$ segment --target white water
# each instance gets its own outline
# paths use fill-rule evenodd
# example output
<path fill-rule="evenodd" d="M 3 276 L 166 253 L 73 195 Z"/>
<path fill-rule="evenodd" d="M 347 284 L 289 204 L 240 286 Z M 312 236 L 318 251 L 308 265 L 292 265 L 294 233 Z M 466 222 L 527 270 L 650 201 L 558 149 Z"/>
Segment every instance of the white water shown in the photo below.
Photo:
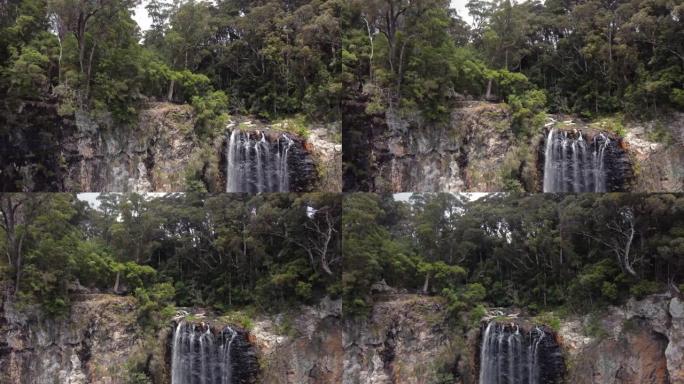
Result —
<path fill-rule="evenodd" d="M 611 139 L 602 134 L 595 136 L 591 142 L 586 142 L 580 132 L 577 138 L 568 136 L 568 132 L 551 129 L 546 139 L 543 187 L 543 192 L 606 192 L 607 170 L 605 164 L 605 151 Z"/>
<path fill-rule="evenodd" d="M 545 338 L 545 333 L 537 327 L 527 335 L 521 334 L 517 326 L 505 326 L 491 321 L 485 329 L 482 339 L 480 358 L 479 384 L 540 384 L 539 348 L 540 342 Z"/>
<path fill-rule="evenodd" d="M 172 348 L 171 377 L 171 384 L 231 384 L 233 368 L 231 354 L 233 342 L 237 334 L 233 329 L 227 327 L 220 333 L 215 336 L 207 326 L 199 326 L 195 324 L 188 324 L 182 321 L 177 326 L 174 332 Z"/>
<path fill-rule="evenodd" d="M 235 128 L 231 133 L 226 150 L 226 192 L 246 192 L 250 193 L 267 192 L 289 192 L 289 171 L 288 164 L 290 149 L 295 142 L 285 134 L 281 134 L 276 142 L 270 143 L 263 132 L 244 132 Z"/>

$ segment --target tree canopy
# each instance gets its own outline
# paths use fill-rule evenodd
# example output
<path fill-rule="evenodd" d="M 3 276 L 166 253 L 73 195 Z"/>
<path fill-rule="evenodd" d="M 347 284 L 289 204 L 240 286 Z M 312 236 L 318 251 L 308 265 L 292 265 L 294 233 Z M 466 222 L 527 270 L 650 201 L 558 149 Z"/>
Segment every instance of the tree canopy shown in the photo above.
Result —
<path fill-rule="evenodd" d="M 132 292 L 141 299 L 164 292 L 168 301 L 181 306 L 200 306 L 222 310 L 250 307 L 262 310 L 274 310 L 294 304 L 310 302 L 324 295 L 338 296 L 342 263 L 340 229 L 341 197 L 334 194 L 272 194 L 252 196 L 235 194 L 204 195 L 194 194 L 178 194 L 155 197 L 133 194 L 101 194 L 96 210 L 70 194 L 2 194 L 0 247 L 9 257 L 1 265 L 3 279 L 12 283 L 10 291 L 21 301 L 40 304 L 49 313 L 57 315 L 67 312 L 70 294 L 86 289 L 123 294 Z"/>
<path fill-rule="evenodd" d="M 205 1 L 152 1 L 145 5 L 153 24 L 149 30 L 142 32 L 131 16 L 137 0 L 23 0 L 4 2 L 0 9 L 0 97 L 3 101 L 3 127 L 11 126 L 12 118 L 27 103 L 57 103 L 59 115 L 70 116 L 79 111 L 95 114 L 110 114 L 119 122 L 132 123 L 138 109 L 151 99 L 191 103 L 202 113 L 201 98 L 212 97 L 222 100 L 221 110 L 253 114 L 273 119 L 286 115 L 301 113 L 313 119 L 337 119 L 337 103 L 341 90 L 341 48 L 339 22 L 344 2 L 339 0 L 284 1 L 268 0 L 247 2 L 239 0 Z"/>
<path fill-rule="evenodd" d="M 398 289 L 443 295 L 451 300 L 454 309 L 462 310 L 481 302 L 499 306 L 520 306 L 534 312 L 544 309 L 561 307 L 571 311 L 585 311 L 620 302 L 628 297 L 684 288 L 684 236 L 684 196 L 668 194 L 587 194 L 569 195 L 539 194 L 533 195 L 493 194 L 475 201 L 449 194 L 416 194 L 407 202 L 395 201 L 392 197 L 358 193 L 346 195 L 343 205 L 344 269 L 343 274 L 345 310 L 351 313 L 362 313 L 372 301 L 372 285 L 382 280 Z"/>
<path fill-rule="evenodd" d="M 451 8 L 449 1 L 374 0 L 370 1 L 351 1 L 348 22 L 343 39 L 343 64 L 348 72 L 349 90 L 354 93 L 360 87 L 375 100 L 370 109 L 399 107 L 411 111 L 419 111 L 428 119 L 441 119 L 461 96 L 508 101 L 511 95 L 521 96 L 535 88 L 545 92 L 550 111 L 581 114 L 590 117 L 608 113 L 623 112 L 633 116 L 654 116 L 663 111 L 683 108 L 682 97 L 684 86 L 684 28 L 681 21 L 684 16 L 684 6 L 678 1 L 627 0 L 613 1 L 549 1 L 471 0 L 466 4 L 473 23 L 468 24 Z"/>

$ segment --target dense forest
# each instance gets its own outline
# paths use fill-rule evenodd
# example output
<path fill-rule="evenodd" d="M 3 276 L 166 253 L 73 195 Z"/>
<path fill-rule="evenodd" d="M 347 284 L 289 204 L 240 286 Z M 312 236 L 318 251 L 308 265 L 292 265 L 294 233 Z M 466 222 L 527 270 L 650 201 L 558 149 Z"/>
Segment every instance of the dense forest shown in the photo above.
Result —
<path fill-rule="evenodd" d="M 93 115 L 110 115 L 120 123 L 131 123 L 139 110 L 149 100 L 165 100 L 192 104 L 197 114 L 201 133 L 224 127 L 227 113 L 253 114 L 270 119 L 297 113 L 312 119 L 335 119 L 341 88 L 340 36 L 339 21 L 345 2 L 340 0 L 284 1 L 269 0 L 257 1 L 230 0 L 214 2 L 153 0 L 145 3 L 152 27 L 143 33 L 131 16 L 137 1 L 126 0 L 12 0 L 0 4 L 0 121 L 1 130 L 11 127 L 17 114 L 27 105 L 57 104 L 60 116 L 73 116 L 75 112 L 86 111 Z"/>
<path fill-rule="evenodd" d="M 684 196 L 669 194 L 538 194 L 534 195 L 492 194 L 473 201 L 466 195 L 438 194 L 413 194 L 409 201 L 397 201 L 393 197 L 359 193 L 346 195 L 342 220 L 344 265 L 343 278 L 345 309 L 351 315 L 364 313 L 373 302 L 374 285 L 382 281 L 395 289 L 442 295 L 448 299 L 450 309 L 460 315 L 472 313 L 472 319 L 478 322 L 485 308 L 480 305 L 518 307 L 535 314 L 552 309 L 560 309 L 566 313 L 583 313 L 621 302 L 628 298 L 669 290 L 684 290 Z"/>
<path fill-rule="evenodd" d="M 587 1 L 550 1 L 470 0 L 466 4 L 472 22 L 467 22 L 451 8 L 448 0 L 411 1 L 407 0 L 352 0 L 349 18 L 343 20 L 343 70 L 350 94 L 362 93 L 372 99 L 366 112 L 373 113 L 397 106 L 406 111 L 420 111 L 428 120 L 444 119 L 456 101 L 468 98 L 505 101 L 513 108 L 516 118 L 526 124 L 539 112 L 547 109 L 553 112 L 576 113 L 589 117 L 621 112 L 633 117 L 654 116 L 664 111 L 684 108 L 684 4 L 680 1 L 659 0 Z"/>
<path fill-rule="evenodd" d="M 272 194 L 251 196 L 238 194 L 201 195 L 197 194 L 172 194 L 161 196 L 130 194 L 100 194 L 95 208 L 72 194 L 0 194 L 0 249 L 8 256 L 0 261 L 0 271 L 6 293 L 24 305 L 37 304 L 50 316 L 61 316 L 68 312 L 70 295 L 83 292 L 107 292 L 135 295 L 139 302 L 142 321 L 158 326 L 163 325 L 156 316 L 173 313 L 171 305 L 204 307 L 224 311 L 248 308 L 259 311 L 274 311 L 293 304 L 310 302 L 326 294 L 338 295 L 341 270 L 341 239 L 339 228 L 341 196 L 333 194 Z"/>

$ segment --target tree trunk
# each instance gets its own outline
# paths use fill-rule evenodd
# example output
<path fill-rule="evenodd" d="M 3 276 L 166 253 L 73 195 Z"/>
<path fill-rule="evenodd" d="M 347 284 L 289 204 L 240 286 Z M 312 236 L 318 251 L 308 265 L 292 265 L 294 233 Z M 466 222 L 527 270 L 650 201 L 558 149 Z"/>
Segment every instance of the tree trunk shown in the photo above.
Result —
<path fill-rule="evenodd" d="M 370 46 L 371 50 L 369 58 L 369 78 L 372 84 L 373 78 L 373 72 L 372 65 L 374 53 L 374 46 L 373 39 L 370 27 L 368 20 L 365 17 L 363 18 L 366 24 Z"/>
<path fill-rule="evenodd" d="M 171 102 L 173 101 L 173 97 L 175 81 L 174 79 L 171 79 L 167 92 L 167 96 L 166 97 L 167 101 Z"/>
<path fill-rule="evenodd" d="M 429 285 L 429 283 L 430 273 L 426 273 L 424 284 L 422 290 L 423 293 L 426 294 L 428 293 Z"/>
<path fill-rule="evenodd" d="M 119 290 L 120 280 L 120 271 L 117 271 L 115 282 L 113 290 L 115 294 L 118 294 Z"/>
<path fill-rule="evenodd" d="M 90 52 L 88 65 L 86 81 L 86 90 L 85 97 L 87 101 L 89 98 L 90 86 L 92 69 L 92 65 L 94 54 L 96 47 L 96 43 L 94 43 L 92 47 Z"/>
<path fill-rule="evenodd" d="M 18 250 L 16 262 L 16 267 L 15 288 L 15 295 L 18 291 L 19 292 L 22 268 L 22 259 L 21 252 L 22 251 Z"/>
<path fill-rule="evenodd" d="M 488 81 L 486 93 L 485 98 L 485 100 L 489 100 L 491 97 L 491 92 L 492 84 L 493 80 L 490 78 L 489 77 Z"/>

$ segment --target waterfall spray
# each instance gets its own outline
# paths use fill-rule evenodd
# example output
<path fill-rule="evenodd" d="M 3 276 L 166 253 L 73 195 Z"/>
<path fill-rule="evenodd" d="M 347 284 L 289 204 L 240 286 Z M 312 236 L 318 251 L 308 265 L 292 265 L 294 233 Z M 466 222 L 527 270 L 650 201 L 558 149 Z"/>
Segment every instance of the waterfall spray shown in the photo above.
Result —
<path fill-rule="evenodd" d="M 226 150 L 226 192 L 245 192 L 249 193 L 268 192 L 289 192 L 289 156 L 290 148 L 294 145 L 294 141 L 283 132 L 274 143 L 268 141 L 265 132 L 244 132 L 235 128 L 230 134 Z"/>
<path fill-rule="evenodd" d="M 494 322 L 490 322 L 483 331 L 480 355 L 480 361 L 479 384 L 530 384 L 553 383 L 557 378 L 558 372 L 546 372 L 542 375 L 543 367 L 540 358 L 544 353 L 549 353 L 548 345 L 555 345 L 556 351 L 550 354 L 561 356 L 554 341 L 546 340 L 547 335 L 541 328 L 536 327 L 527 333 L 522 333 L 516 324 L 505 325 Z M 542 352 L 544 343 L 547 349 Z"/>
<path fill-rule="evenodd" d="M 173 335 L 171 373 L 171 384 L 231 384 L 234 366 L 232 356 L 232 345 L 238 333 L 231 328 L 227 327 L 217 335 L 213 334 L 208 325 L 203 324 L 199 326 L 181 321 L 176 327 Z"/>
<path fill-rule="evenodd" d="M 606 192 L 607 170 L 605 164 L 605 155 L 610 139 L 603 134 L 596 135 L 589 144 L 579 132 L 577 137 L 570 137 L 567 131 L 558 131 L 552 128 L 548 133 L 545 143 L 545 155 L 543 185 L 543 192 Z"/>

